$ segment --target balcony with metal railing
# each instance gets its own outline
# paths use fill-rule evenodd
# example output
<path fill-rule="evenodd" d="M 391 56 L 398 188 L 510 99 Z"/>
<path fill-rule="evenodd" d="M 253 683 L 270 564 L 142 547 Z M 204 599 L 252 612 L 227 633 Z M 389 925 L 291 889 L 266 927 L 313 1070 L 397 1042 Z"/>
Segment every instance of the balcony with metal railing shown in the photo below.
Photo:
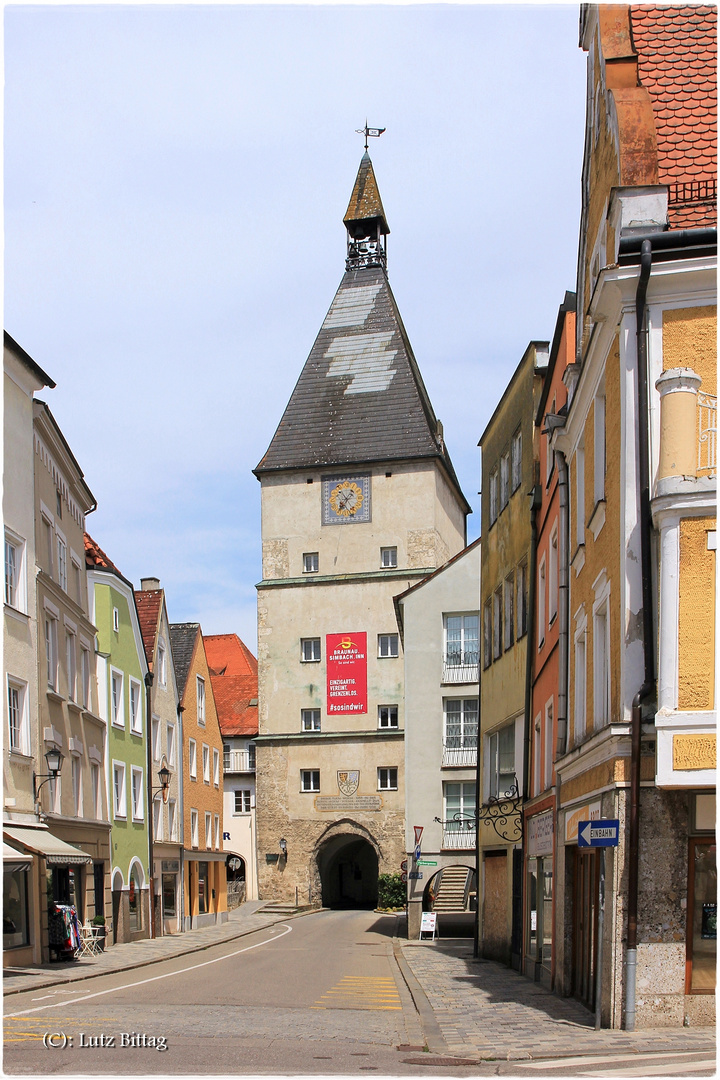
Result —
<path fill-rule="evenodd" d="M 224 773 L 232 773 L 255 772 L 255 752 L 247 749 L 243 750 L 233 749 L 229 751 L 225 750 L 223 757 L 223 769 Z"/>
<path fill-rule="evenodd" d="M 475 767 L 477 763 L 477 736 L 466 735 L 458 737 L 451 737 L 444 739 L 443 744 L 442 767 Z"/>
<path fill-rule="evenodd" d="M 716 475 L 717 409 L 717 397 L 700 391 L 697 395 L 698 421 L 698 472 L 709 475 Z"/>
<path fill-rule="evenodd" d="M 479 681 L 479 650 L 475 648 L 471 650 L 449 649 L 444 656 L 442 682 L 448 684 L 460 684 L 475 683 Z"/>
<path fill-rule="evenodd" d="M 473 851 L 476 846 L 476 821 L 472 821 L 452 819 L 440 822 L 443 826 L 442 841 L 442 848 L 446 850 L 458 850 Z"/>

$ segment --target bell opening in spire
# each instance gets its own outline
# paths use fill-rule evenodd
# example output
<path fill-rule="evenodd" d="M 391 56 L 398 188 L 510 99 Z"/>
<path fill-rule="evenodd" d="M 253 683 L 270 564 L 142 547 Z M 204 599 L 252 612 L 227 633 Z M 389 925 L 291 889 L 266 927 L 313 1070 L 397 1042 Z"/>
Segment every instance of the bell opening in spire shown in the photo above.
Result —
<path fill-rule="evenodd" d="M 347 231 L 347 250 L 346 269 L 350 270 L 368 266 L 379 266 L 386 267 L 386 237 L 390 232 L 380 197 L 371 160 L 366 150 L 362 158 L 344 221 Z"/>

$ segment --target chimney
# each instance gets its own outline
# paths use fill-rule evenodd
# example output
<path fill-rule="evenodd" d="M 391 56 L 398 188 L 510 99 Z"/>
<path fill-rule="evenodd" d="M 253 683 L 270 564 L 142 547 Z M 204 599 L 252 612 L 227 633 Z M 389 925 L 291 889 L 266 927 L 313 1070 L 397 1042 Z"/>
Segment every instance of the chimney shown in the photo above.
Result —
<path fill-rule="evenodd" d="M 156 591 L 160 590 L 160 580 L 154 577 L 141 578 L 141 591 Z"/>

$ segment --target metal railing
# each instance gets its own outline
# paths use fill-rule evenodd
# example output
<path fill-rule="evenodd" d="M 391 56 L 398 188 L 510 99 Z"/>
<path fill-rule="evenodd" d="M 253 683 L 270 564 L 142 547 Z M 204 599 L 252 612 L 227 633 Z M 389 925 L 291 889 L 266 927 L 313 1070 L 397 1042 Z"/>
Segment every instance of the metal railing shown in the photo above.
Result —
<path fill-rule="evenodd" d="M 715 474 L 716 470 L 717 409 L 717 397 L 700 391 L 697 396 L 698 406 L 698 470 Z"/>
<path fill-rule="evenodd" d="M 442 766 L 450 767 L 454 766 L 458 767 L 475 766 L 477 762 L 477 736 L 467 736 L 463 738 L 451 738 L 444 740 L 443 745 Z"/>
<path fill-rule="evenodd" d="M 681 182 L 669 185 L 668 200 L 670 205 L 694 203 L 711 203 L 716 201 L 717 195 L 717 182 L 715 178 L 711 180 L 700 180 Z"/>
<path fill-rule="evenodd" d="M 476 833 L 475 822 L 459 822 L 451 820 L 442 822 L 443 828 L 442 848 L 452 850 L 474 850 L 476 846 Z"/>
<path fill-rule="evenodd" d="M 255 763 L 254 756 L 247 750 L 232 750 L 223 754 L 223 769 L 225 773 L 247 772 L 251 772 L 255 771 Z"/>
<path fill-rule="evenodd" d="M 479 681 L 479 663 L 477 659 L 471 662 L 463 662 L 461 663 L 449 662 L 448 658 L 444 658 L 442 680 L 445 684 L 451 684 L 474 683 Z"/>

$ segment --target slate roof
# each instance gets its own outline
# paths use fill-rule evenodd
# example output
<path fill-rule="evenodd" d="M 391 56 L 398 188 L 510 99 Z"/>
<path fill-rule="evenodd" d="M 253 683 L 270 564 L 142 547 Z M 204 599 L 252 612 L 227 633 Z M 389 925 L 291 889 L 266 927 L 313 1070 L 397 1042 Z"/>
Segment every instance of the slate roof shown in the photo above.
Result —
<path fill-rule="evenodd" d="M 354 222 L 365 222 L 375 219 L 380 219 L 380 231 L 386 235 L 390 232 L 385 215 L 371 160 L 366 151 L 362 158 L 349 204 L 343 221 L 350 232 L 361 236 L 365 234 L 362 229 L 356 230 L 353 226 Z"/>
<path fill-rule="evenodd" d="M 143 643 L 149 668 L 152 672 L 156 637 L 158 633 L 163 600 L 163 590 L 135 590 L 135 599 Z"/>
<path fill-rule="evenodd" d="M 220 729 L 223 736 L 254 735 L 258 734 L 258 683 L 257 660 L 236 634 L 203 636 Z"/>
<path fill-rule="evenodd" d="M 633 41 L 638 57 L 638 76 L 653 102 L 657 139 L 659 183 L 670 185 L 701 181 L 715 181 L 717 173 L 717 90 L 716 7 L 707 5 L 688 5 L 658 6 L 630 5 Z M 674 203 L 672 189 L 668 221 L 673 229 L 716 225 L 716 203 L 711 200 Z"/>
<path fill-rule="evenodd" d="M 182 702 L 191 663 L 197 636 L 200 632 L 200 623 L 181 623 L 169 625 L 170 641 L 179 697 Z"/>

